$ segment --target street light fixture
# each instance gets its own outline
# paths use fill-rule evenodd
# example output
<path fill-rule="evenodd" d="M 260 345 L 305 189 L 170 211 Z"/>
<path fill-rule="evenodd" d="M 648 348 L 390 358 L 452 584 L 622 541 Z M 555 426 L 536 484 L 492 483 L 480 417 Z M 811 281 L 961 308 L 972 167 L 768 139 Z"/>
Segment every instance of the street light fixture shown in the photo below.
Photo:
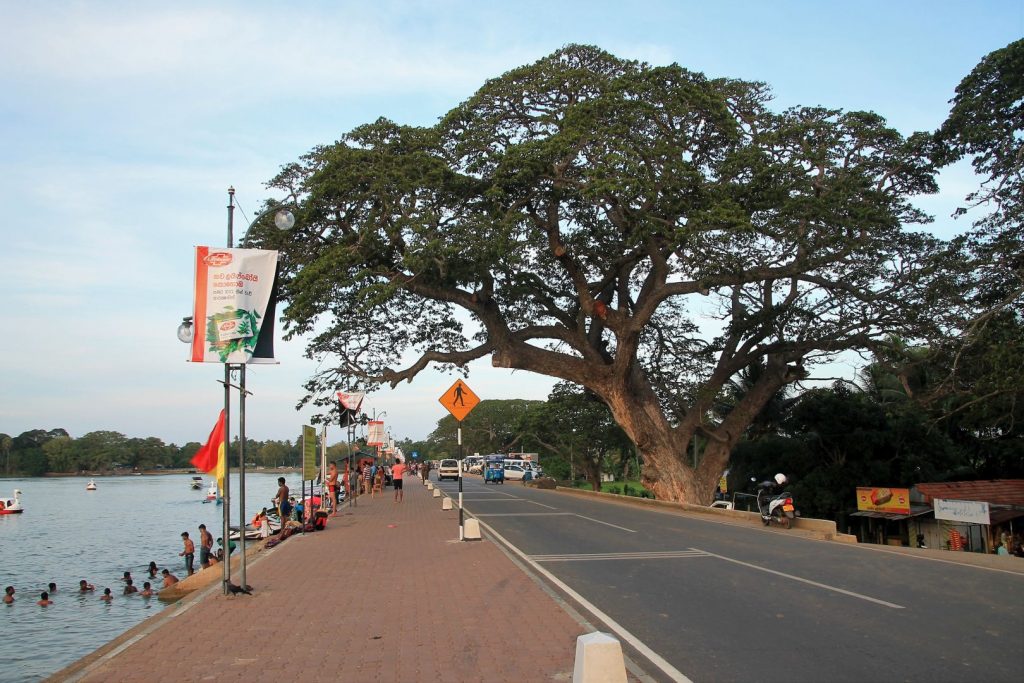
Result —
<path fill-rule="evenodd" d="M 193 340 L 193 329 L 192 316 L 187 316 L 183 318 L 182 322 L 177 329 L 177 338 L 182 342 L 186 344 L 191 344 Z"/>
<path fill-rule="evenodd" d="M 225 363 L 223 384 L 224 388 L 225 436 L 225 444 L 230 445 L 230 432 L 227 426 L 230 415 L 230 388 L 239 388 L 239 508 L 240 520 L 239 524 L 240 558 L 240 584 L 246 586 L 245 529 L 246 518 L 245 505 L 245 447 L 246 439 L 245 422 L 246 384 L 246 363 L 238 364 L 234 369 L 238 369 L 239 383 L 237 387 L 231 383 L 232 364 Z M 292 230 L 296 221 L 293 213 L 284 203 L 278 202 L 255 216 L 246 228 L 241 241 L 244 243 L 251 229 L 263 218 L 274 212 L 274 224 L 280 231 Z M 225 458 L 223 538 L 228 541 L 230 533 L 229 486 L 230 460 Z M 177 329 L 177 338 L 184 343 L 191 344 L 194 339 L 193 317 L 187 315 Z M 228 192 L 229 196 L 227 230 L 227 248 L 233 248 L 233 217 L 235 188 L 229 187 Z M 228 585 L 230 581 L 230 552 L 224 565 L 224 594 L 228 594 Z"/>

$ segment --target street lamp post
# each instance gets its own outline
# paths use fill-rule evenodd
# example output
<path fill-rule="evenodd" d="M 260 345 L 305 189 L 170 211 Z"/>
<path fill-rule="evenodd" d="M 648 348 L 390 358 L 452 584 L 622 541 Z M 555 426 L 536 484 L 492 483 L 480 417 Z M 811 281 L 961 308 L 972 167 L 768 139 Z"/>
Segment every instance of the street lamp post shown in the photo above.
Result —
<path fill-rule="evenodd" d="M 239 389 L 239 537 L 240 560 L 239 575 L 240 586 L 246 586 L 245 491 L 246 442 L 245 419 L 246 396 L 251 393 L 246 390 L 246 363 L 239 364 L 235 367 L 225 362 L 223 384 L 224 388 L 225 438 L 225 473 L 224 477 L 222 537 L 226 551 L 223 572 L 223 593 L 227 596 L 230 574 L 230 461 L 227 456 L 230 446 L 230 396 L 232 387 Z M 294 214 L 280 203 L 267 208 L 252 219 L 242 236 L 243 243 L 251 228 L 266 216 L 273 212 L 275 226 L 281 230 L 290 230 L 295 224 Z M 227 249 L 234 248 L 233 220 L 235 188 L 228 187 Z M 191 344 L 194 334 L 192 317 L 185 317 L 177 331 L 178 340 Z M 236 388 L 231 382 L 231 371 L 237 369 L 239 376 L 239 384 Z"/>

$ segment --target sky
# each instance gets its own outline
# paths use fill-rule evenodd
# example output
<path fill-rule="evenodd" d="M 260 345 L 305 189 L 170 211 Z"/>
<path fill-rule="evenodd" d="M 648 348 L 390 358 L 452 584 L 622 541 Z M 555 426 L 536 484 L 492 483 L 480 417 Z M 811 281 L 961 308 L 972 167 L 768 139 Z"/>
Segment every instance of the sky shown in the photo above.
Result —
<path fill-rule="evenodd" d="M 237 190 L 236 239 L 270 193 L 264 185 L 277 171 L 317 145 L 331 143 L 353 128 L 383 116 L 404 125 L 431 125 L 490 79 L 572 43 L 594 44 L 621 58 L 680 65 L 711 76 L 763 81 L 773 87 L 776 108 L 810 104 L 878 112 L 903 134 L 937 128 L 945 118 L 956 86 L 986 54 L 1024 36 L 1024 0 L 843 2 L 801 1 L 542 1 L 490 2 L 453 0 L 350 2 L 81 2 L 0 0 L 0 293 L 0 434 L 64 427 L 75 438 L 101 429 L 178 444 L 205 440 L 223 403 L 220 365 L 186 363 L 187 347 L 174 336 L 182 317 L 191 314 L 194 245 L 224 246 L 229 185 Z M 276 342 L 278 365 L 248 368 L 247 436 L 254 439 L 295 439 L 315 410 L 295 410 L 316 364 L 304 357 L 303 339 Z M 429 370 L 395 390 L 382 389 L 367 397 L 363 410 L 383 417 L 395 438 L 424 439 L 446 413 L 438 399 L 457 377 Z M 467 383 L 481 399 L 545 399 L 553 382 L 537 375 L 493 369 L 483 361 L 472 364 Z M 933 232 L 946 238 L 967 227 L 947 217 L 976 181 L 965 166 L 943 172 L 940 193 L 918 202 L 936 217 Z M 344 440 L 342 429 L 332 427 L 328 442 Z"/>

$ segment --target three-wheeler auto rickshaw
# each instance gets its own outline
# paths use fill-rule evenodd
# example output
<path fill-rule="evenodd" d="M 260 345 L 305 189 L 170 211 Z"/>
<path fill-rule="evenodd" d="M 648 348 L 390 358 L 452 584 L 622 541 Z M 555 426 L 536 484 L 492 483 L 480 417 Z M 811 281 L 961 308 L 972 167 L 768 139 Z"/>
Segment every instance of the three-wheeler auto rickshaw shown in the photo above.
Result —
<path fill-rule="evenodd" d="M 488 456 L 485 461 L 484 476 L 484 483 L 504 483 L 504 458 L 501 456 Z"/>

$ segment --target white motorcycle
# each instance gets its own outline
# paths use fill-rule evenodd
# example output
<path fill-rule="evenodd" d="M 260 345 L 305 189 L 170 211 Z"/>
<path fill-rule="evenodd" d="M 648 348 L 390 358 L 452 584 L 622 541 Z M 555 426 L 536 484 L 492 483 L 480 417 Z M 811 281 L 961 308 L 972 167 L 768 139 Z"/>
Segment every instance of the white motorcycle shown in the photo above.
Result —
<path fill-rule="evenodd" d="M 788 529 L 792 527 L 795 519 L 799 514 L 795 509 L 791 493 L 787 491 L 775 494 L 775 489 L 784 486 L 788 481 L 785 475 L 780 473 L 775 475 L 774 481 L 770 480 L 757 484 L 757 504 L 762 521 L 765 526 L 769 526 L 773 522 L 782 527 Z"/>

